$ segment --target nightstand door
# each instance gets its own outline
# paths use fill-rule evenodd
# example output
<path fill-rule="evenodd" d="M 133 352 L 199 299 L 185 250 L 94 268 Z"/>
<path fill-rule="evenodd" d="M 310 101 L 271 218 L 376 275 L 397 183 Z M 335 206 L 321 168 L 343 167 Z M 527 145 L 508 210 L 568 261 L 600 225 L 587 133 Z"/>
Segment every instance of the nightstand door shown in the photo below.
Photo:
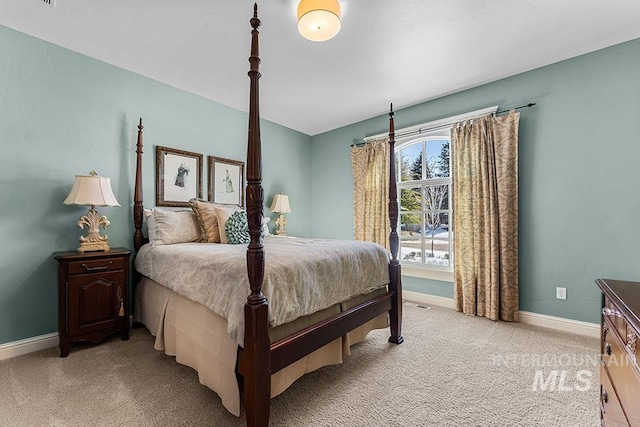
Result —
<path fill-rule="evenodd" d="M 76 308 L 68 311 L 68 320 L 69 334 L 74 336 L 117 326 L 123 322 L 124 312 L 120 315 L 125 289 L 124 284 L 126 283 L 123 272 L 105 272 L 101 274 L 74 275 L 69 277 L 68 290 L 68 296 L 69 306 Z"/>

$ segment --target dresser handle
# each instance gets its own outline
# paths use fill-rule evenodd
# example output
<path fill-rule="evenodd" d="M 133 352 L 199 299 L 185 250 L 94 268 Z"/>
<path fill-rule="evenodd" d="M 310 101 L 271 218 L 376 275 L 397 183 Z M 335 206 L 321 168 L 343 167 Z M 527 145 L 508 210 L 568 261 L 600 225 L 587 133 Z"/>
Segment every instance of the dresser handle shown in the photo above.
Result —
<path fill-rule="evenodd" d="M 608 403 L 608 394 L 606 390 L 603 390 L 601 394 L 602 400 L 604 403 Z"/>
<path fill-rule="evenodd" d="M 605 306 L 602 310 L 602 314 L 605 316 L 609 316 L 622 317 L 622 315 L 620 311 L 606 307 Z"/>
<path fill-rule="evenodd" d="M 607 355 L 611 355 L 612 351 L 611 349 L 611 345 L 610 343 L 606 343 L 605 346 L 605 352 Z"/>
<path fill-rule="evenodd" d="M 86 271 L 90 271 L 105 270 L 109 268 L 111 266 L 112 262 L 113 261 L 109 261 L 107 265 L 104 266 L 90 267 L 83 263 L 82 266 Z"/>

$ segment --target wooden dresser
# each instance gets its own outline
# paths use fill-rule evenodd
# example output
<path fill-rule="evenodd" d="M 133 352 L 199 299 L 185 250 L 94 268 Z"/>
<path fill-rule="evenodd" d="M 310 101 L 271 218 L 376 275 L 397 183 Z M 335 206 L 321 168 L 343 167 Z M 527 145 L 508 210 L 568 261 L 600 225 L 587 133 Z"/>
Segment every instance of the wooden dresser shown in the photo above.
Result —
<path fill-rule="evenodd" d="M 605 279 L 599 279 L 595 281 L 603 293 L 603 305 L 601 331 L 601 365 L 600 369 L 601 393 L 600 397 L 602 425 L 611 426 L 640 426 L 640 378 L 639 359 L 637 353 L 637 338 L 640 332 L 640 282 L 633 282 Z"/>

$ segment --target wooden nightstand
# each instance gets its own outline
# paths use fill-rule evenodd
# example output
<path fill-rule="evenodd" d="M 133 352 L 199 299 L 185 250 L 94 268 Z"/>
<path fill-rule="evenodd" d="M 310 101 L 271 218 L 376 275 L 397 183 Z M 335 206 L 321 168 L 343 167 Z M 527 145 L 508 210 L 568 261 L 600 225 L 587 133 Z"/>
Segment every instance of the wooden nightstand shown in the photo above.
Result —
<path fill-rule="evenodd" d="M 60 346 L 60 357 L 66 357 L 69 353 L 69 346 L 72 342 L 79 341 L 100 342 L 113 333 L 121 332 L 123 341 L 129 339 L 129 258 L 132 252 L 124 248 L 113 248 L 108 252 L 59 252 L 54 255 L 58 263 L 59 326 Z"/>

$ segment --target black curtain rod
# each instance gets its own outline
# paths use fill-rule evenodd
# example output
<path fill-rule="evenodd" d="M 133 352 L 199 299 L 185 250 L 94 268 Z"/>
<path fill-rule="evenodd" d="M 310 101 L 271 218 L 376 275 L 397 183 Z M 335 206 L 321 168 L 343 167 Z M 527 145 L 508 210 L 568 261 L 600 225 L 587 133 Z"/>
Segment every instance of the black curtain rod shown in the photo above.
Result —
<path fill-rule="evenodd" d="M 399 133 L 395 134 L 395 138 L 402 138 L 408 136 L 414 135 L 414 134 L 418 135 L 427 131 L 447 128 L 455 123 L 448 123 L 439 126 L 428 128 L 421 128 L 403 133 Z M 532 107 L 536 105 L 536 103 L 529 103 L 515 108 L 498 111 L 491 114 L 495 115 L 526 108 Z M 350 146 L 363 146 L 366 142 L 361 143 L 355 143 Z"/>
<path fill-rule="evenodd" d="M 507 112 L 514 110 L 518 110 L 520 109 L 532 107 L 536 105 L 536 103 L 531 103 L 511 109 L 502 110 L 495 113 L 493 114 L 499 114 Z"/>

